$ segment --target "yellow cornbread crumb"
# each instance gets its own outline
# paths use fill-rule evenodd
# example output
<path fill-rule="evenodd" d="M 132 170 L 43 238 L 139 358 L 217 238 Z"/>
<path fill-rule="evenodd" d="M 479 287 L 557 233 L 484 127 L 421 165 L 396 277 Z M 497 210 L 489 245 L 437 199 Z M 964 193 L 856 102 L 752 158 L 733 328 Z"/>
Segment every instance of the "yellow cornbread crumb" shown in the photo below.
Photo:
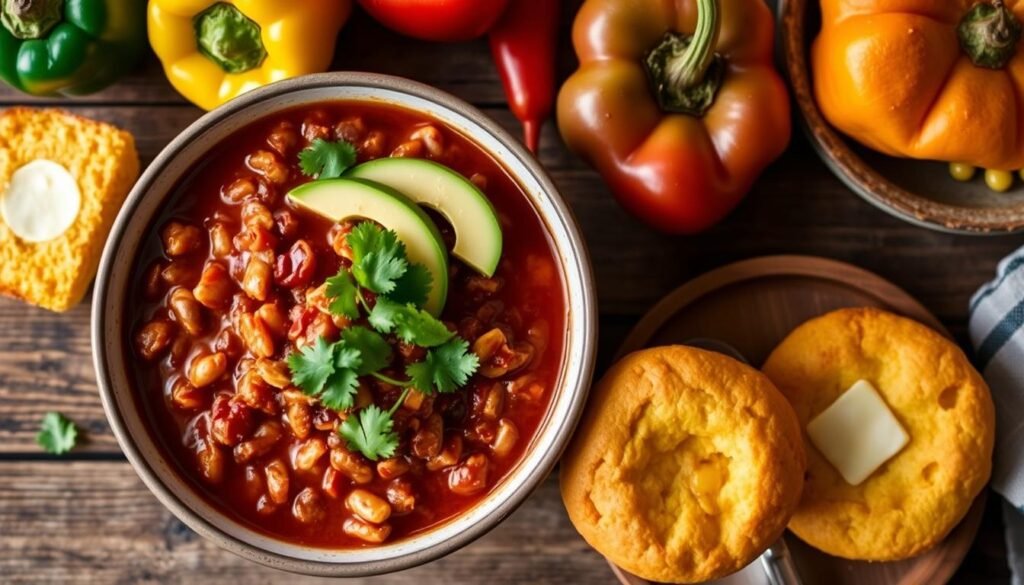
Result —
<path fill-rule="evenodd" d="M 4 222 L 0 219 L 0 293 L 18 297 L 38 306 L 57 311 L 68 310 L 80 301 L 95 273 L 105 240 L 122 202 L 138 176 L 139 162 L 132 135 L 110 125 L 86 119 L 61 110 L 47 109 L 11 108 L 0 114 L 0 197 L 17 169 L 33 160 L 48 159 L 63 165 L 76 180 L 82 195 L 80 211 L 72 226 L 60 236 L 47 242 L 31 243 L 20 240 Z"/>
<path fill-rule="evenodd" d="M 572 523 L 590 545 L 619 566 L 643 578 L 665 582 L 697 582 L 721 577 L 744 567 L 780 536 L 799 499 L 805 462 L 799 427 L 791 408 L 767 378 L 754 369 L 722 355 L 689 347 L 673 346 L 635 352 L 616 363 L 592 392 L 586 414 L 562 463 L 560 479 L 563 498 Z"/>
<path fill-rule="evenodd" d="M 909 558 L 937 544 L 957 525 L 989 478 L 994 437 L 994 407 L 986 384 L 955 343 L 915 321 L 872 308 L 838 310 L 800 325 L 773 352 L 762 369 L 792 403 L 803 428 L 859 379 L 870 381 L 911 437 L 905 447 L 857 487 L 849 485 L 823 455 L 808 443 L 808 469 L 803 498 L 788 528 L 807 543 L 830 554 L 851 559 L 885 561 Z"/>

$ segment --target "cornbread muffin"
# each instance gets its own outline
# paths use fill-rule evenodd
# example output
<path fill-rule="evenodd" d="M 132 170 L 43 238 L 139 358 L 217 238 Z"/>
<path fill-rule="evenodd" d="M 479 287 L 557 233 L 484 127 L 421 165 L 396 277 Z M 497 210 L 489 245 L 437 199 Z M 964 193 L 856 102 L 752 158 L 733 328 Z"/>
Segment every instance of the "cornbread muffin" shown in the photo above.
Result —
<path fill-rule="evenodd" d="M 4 194 L 16 170 L 39 159 L 53 161 L 66 168 L 77 183 L 81 196 L 79 210 L 70 227 L 56 238 L 41 242 L 30 242 L 18 237 L 10 225 L 0 219 L 0 292 L 55 311 L 67 310 L 80 301 L 96 271 L 100 254 L 113 221 L 125 197 L 139 174 L 139 162 L 132 135 L 110 125 L 86 119 L 60 110 L 47 109 L 11 108 L 0 114 L 0 199 Z"/>
<path fill-rule="evenodd" d="M 850 486 L 816 448 L 808 442 L 808 470 L 801 503 L 788 528 L 809 544 L 833 555 L 853 559 L 889 561 L 913 556 L 940 542 L 961 520 L 990 476 L 994 426 L 994 408 L 987 386 L 958 347 L 938 333 L 914 321 L 875 309 L 841 309 L 800 325 L 775 349 L 762 369 L 792 403 L 803 428 L 858 380 L 867 380 L 874 386 L 910 437 L 909 443 L 858 486 Z"/>
<path fill-rule="evenodd" d="M 570 519 L 587 542 L 615 564 L 643 578 L 665 582 L 698 582 L 721 577 L 744 567 L 780 536 L 800 498 L 805 459 L 798 423 L 789 405 L 768 379 L 754 369 L 721 354 L 683 346 L 669 346 L 636 352 L 617 362 L 593 391 L 585 415 L 561 466 L 561 491 Z"/>

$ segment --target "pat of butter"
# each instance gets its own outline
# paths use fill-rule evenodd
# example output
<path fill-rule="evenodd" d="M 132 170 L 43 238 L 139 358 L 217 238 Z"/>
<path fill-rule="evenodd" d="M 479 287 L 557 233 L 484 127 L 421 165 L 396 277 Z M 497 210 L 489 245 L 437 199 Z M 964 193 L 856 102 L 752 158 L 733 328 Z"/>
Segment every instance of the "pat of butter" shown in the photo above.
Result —
<path fill-rule="evenodd" d="M 898 453 L 909 441 L 909 436 L 872 384 L 865 380 L 860 380 L 853 385 L 832 404 L 807 424 L 807 431 L 812 443 L 837 470 L 848 483 L 855 486 L 860 484 L 886 462 Z"/>
<path fill-rule="evenodd" d="M 6 189 L 0 197 L 0 215 L 17 237 L 27 242 L 36 243 L 52 240 L 64 233 L 74 222 L 80 210 L 81 195 L 77 182 L 64 166 L 50 160 L 37 159 L 19 168 L 13 173 Z"/>

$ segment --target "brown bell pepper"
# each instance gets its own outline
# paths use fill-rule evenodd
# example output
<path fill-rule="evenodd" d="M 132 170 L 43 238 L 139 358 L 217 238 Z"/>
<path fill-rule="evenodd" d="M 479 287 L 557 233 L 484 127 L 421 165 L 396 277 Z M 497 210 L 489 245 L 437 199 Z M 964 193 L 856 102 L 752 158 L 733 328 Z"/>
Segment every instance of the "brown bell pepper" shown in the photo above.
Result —
<path fill-rule="evenodd" d="M 791 130 L 788 93 L 772 62 L 774 21 L 763 0 L 586 0 L 575 20 L 572 39 L 581 65 L 560 90 L 557 109 L 559 126 L 567 145 L 596 168 L 624 207 L 655 227 L 670 233 L 692 233 L 711 227 L 735 207 L 765 167 L 781 154 L 789 142 Z"/>

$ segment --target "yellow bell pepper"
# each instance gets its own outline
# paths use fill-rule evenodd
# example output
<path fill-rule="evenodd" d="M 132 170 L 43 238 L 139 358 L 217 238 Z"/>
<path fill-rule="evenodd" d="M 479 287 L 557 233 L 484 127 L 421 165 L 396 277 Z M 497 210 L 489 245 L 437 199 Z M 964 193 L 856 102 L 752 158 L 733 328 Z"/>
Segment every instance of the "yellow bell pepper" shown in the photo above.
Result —
<path fill-rule="evenodd" d="M 148 35 L 152 47 L 162 63 L 167 77 L 178 92 L 201 108 L 209 110 L 245 92 L 272 82 L 305 74 L 325 71 L 332 61 L 336 36 L 351 12 L 352 0 L 150 0 L 148 7 Z"/>

